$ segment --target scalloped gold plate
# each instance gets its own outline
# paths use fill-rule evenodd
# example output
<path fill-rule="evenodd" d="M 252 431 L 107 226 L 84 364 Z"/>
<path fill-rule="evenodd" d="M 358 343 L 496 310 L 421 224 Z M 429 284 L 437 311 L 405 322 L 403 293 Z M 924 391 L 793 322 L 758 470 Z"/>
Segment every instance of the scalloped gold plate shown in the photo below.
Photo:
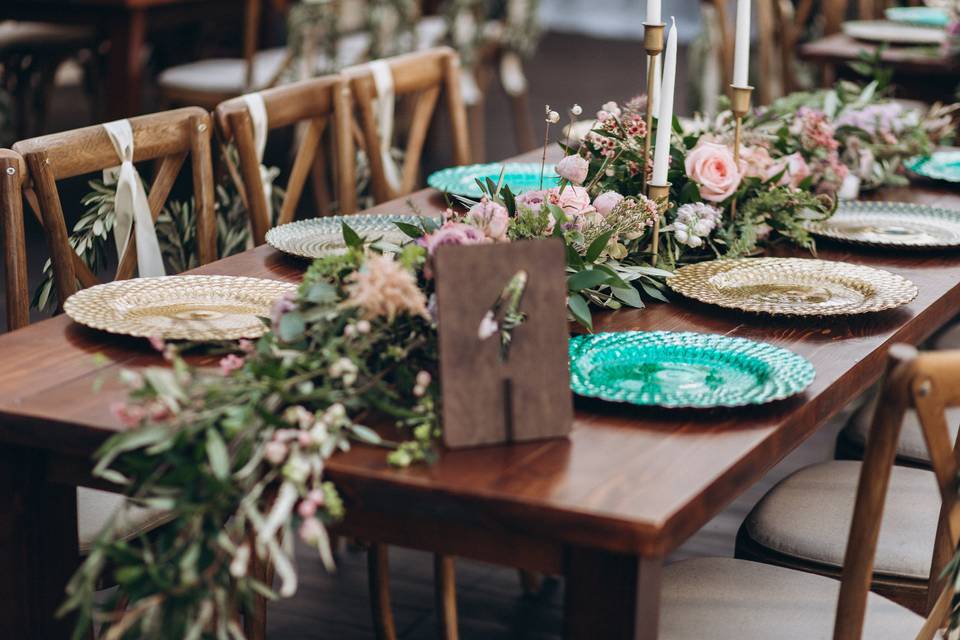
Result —
<path fill-rule="evenodd" d="M 78 323 L 107 332 L 132 336 L 201 341 L 255 338 L 264 334 L 267 328 L 261 318 L 269 316 L 272 303 L 283 294 L 296 291 L 296 285 L 279 281 L 246 277 L 185 275 L 116 281 L 82 290 L 68 298 L 64 306 L 65 313 Z"/>
<path fill-rule="evenodd" d="M 916 285 L 898 275 L 865 266 L 822 260 L 794 258 L 744 258 L 705 262 L 682 267 L 666 282 L 671 289 L 684 296 L 706 303 L 737 310 L 772 315 L 795 316 L 830 316 L 869 313 L 898 307 L 910 303 L 918 294 Z"/>

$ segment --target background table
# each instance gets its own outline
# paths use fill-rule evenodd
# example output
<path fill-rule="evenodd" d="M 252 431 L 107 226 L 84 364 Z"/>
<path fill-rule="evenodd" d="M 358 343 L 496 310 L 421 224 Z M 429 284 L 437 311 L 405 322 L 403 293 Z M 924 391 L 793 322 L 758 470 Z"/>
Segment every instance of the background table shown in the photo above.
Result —
<path fill-rule="evenodd" d="M 762 340 L 794 350 L 814 362 L 817 379 L 799 397 L 753 409 L 705 411 L 664 411 L 588 401 L 579 401 L 571 438 L 443 453 L 436 464 L 395 471 L 387 466 L 383 450 L 360 446 L 329 461 L 328 475 L 344 493 L 348 514 L 340 532 L 361 538 L 566 576 L 566 638 L 656 638 L 662 560 L 846 404 L 881 376 L 887 348 L 894 342 L 918 343 L 960 311 L 960 253 L 885 252 L 823 245 L 820 257 L 877 266 L 903 275 L 919 285 L 919 297 L 907 307 L 862 317 L 796 321 L 737 314 L 685 301 L 601 314 L 597 330 L 653 330 L 702 331 Z M 126 395 L 116 376 L 121 369 L 161 365 L 163 360 L 142 340 L 106 335 L 58 317 L 0 337 L 0 514 L 0 637 L 64 637 L 66 627 L 49 619 L 76 558 L 75 484 L 92 484 L 89 456 L 104 439 L 121 428 L 108 406 Z M 194 273 L 243 275 L 298 281 L 308 264 L 264 246 L 201 268 Z M 960 207 L 960 193 L 914 186 L 877 193 L 875 197 Z M 446 206 L 438 193 L 425 189 L 411 198 L 423 213 L 438 214 Z M 378 206 L 371 213 L 408 213 L 405 199 Z"/>
<path fill-rule="evenodd" d="M 72 24 L 89 24 L 99 27 L 110 42 L 105 83 L 107 115 L 110 120 L 140 115 L 144 67 L 144 48 L 149 27 L 178 25 L 224 14 L 241 15 L 243 10 L 242 0 L 3 0 L 0 10 L 0 18 Z"/>
<path fill-rule="evenodd" d="M 937 46 L 892 46 L 885 49 L 881 56 L 884 63 L 894 71 L 894 82 L 900 96 L 932 102 L 937 100 L 951 102 L 955 99 L 960 68 L 960 57 L 944 57 Z M 860 54 L 864 52 L 872 54 L 878 49 L 876 44 L 861 41 L 842 33 L 836 33 L 802 45 L 799 52 L 801 58 L 827 66 L 828 71 L 823 78 L 823 86 L 831 86 L 837 74 L 850 75 L 849 71 L 844 72 L 843 65 L 859 59 Z"/>

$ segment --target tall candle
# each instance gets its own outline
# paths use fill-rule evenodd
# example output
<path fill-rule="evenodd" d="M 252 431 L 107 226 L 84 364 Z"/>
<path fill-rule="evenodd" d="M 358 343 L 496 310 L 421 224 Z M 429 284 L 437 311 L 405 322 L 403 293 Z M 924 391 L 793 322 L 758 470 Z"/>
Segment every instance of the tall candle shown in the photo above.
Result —
<path fill-rule="evenodd" d="M 665 51 L 659 109 L 655 152 L 651 184 L 656 185 L 665 185 L 667 181 L 668 162 L 670 155 L 670 145 L 673 111 L 677 50 L 677 36 L 675 19 L 671 17 L 672 22 Z"/>
<path fill-rule="evenodd" d="M 661 24 L 661 0 L 647 0 L 646 11 L 646 24 Z"/>
<path fill-rule="evenodd" d="M 751 0 L 737 0 L 735 49 L 733 80 L 733 86 L 744 87 L 749 86 L 748 74 L 749 70 L 750 45 L 751 35 Z"/>

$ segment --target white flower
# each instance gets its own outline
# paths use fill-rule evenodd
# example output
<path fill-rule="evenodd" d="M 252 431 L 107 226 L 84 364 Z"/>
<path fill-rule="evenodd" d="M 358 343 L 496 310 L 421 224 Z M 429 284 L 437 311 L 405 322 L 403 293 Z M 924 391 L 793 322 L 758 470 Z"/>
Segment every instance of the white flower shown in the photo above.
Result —
<path fill-rule="evenodd" d="M 499 326 L 494 317 L 492 311 L 488 311 L 482 319 L 478 328 L 478 336 L 480 340 L 485 340 L 489 338 L 499 331 Z"/>
<path fill-rule="evenodd" d="M 368 334 L 371 329 L 371 323 L 367 320 L 363 319 L 357 322 L 356 327 L 357 331 L 361 334 Z"/>
<path fill-rule="evenodd" d="M 555 123 L 559 122 L 560 118 L 559 113 L 555 111 L 549 111 L 546 117 L 545 121 L 548 123 Z"/>
<path fill-rule="evenodd" d="M 678 209 L 676 219 L 670 229 L 679 243 L 692 248 L 697 248 L 703 245 L 703 239 L 709 236 L 716 227 L 720 219 L 721 214 L 718 208 L 702 203 L 689 203 L 682 206 Z"/>
<path fill-rule="evenodd" d="M 575 116 L 579 116 L 581 115 L 583 111 L 582 107 L 578 104 L 574 104 L 572 108 L 571 109 L 571 113 Z"/>
<path fill-rule="evenodd" d="M 276 441 L 272 441 L 265 444 L 264 456 L 271 464 L 276 465 L 283 463 L 287 456 L 288 452 L 288 448 L 286 444 Z"/>
<path fill-rule="evenodd" d="M 424 370 L 418 372 L 416 379 L 416 384 L 421 386 L 425 386 L 429 385 L 432 379 L 430 373 Z"/>
<path fill-rule="evenodd" d="M 618 119 L 622 113 L 621 109 L 615 101 L 610 101 L 603 104 L 601 110 L 607 112 Z"/>
<path fill-rule="evenodd" d="M 283 476 L 291 482 L 299 484 L 305 482 L 310 472 L 310 463 L 301 455 L 294 455 L 287 461 L 282 470 Z"/>

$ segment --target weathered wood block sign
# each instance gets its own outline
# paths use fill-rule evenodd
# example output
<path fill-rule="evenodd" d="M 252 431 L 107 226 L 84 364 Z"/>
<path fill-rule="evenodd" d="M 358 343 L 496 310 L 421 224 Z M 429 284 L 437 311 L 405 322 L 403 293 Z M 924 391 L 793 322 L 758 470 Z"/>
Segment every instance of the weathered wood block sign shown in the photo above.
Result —
<path fill-rule="evenodd" d="M 566 316 L 565 254 L 561 240 L 549 239 L 485 245 L 440 247 L 434 256 L 436 283 L 444 444 L 453 448 L 567 436 L 572 428 L 573 413 L 568 364 L 568 326 Z"/>

